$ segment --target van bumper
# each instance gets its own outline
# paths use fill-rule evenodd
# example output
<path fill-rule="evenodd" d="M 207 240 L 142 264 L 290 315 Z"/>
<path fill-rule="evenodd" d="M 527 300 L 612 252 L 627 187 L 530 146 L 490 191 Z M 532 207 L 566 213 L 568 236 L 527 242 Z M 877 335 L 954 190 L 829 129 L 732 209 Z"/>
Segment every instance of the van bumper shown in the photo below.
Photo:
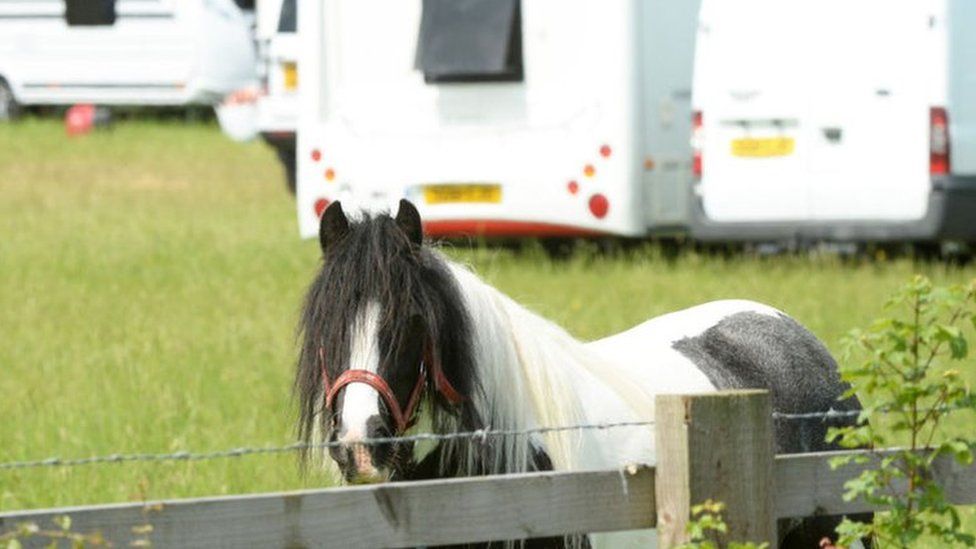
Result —
<path fill-rule="evenodd" d="M 690 231 L 693 238 L 703 241 L 728 241 L 761 242 L 779 241 L 798 242 L 834 241 L 839 242 L 874 242 L 937 241 L 950 240 L 976 242 L 976 175 L 934 176 L 925 217 L 920 219 L 901 221 L 855 220 L 831 221 L 722 222 L 711 220 L 704 210 L 701 197 L 693 194 L 691 202 Z"/>

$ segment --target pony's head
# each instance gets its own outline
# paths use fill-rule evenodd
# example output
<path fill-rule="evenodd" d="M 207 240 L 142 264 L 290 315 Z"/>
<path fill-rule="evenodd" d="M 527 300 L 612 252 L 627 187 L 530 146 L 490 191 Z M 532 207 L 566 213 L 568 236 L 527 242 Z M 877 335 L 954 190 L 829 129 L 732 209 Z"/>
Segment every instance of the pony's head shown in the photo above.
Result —
<path fill-rule="evenodd" d="M 337 442 L 328 451 L 348 482 L 376 482 L 402 475 L 415 464 L 413 445 L 400 443 L 361 445 L 362 439 L 398 436 L 409 430 L 423 409 L 431 412 L 434 424 L 470 425 L 474 422 L 472 407 L 467 404 L 477 385 L 471 356 L 469 320 L 453 276 L 439 255 L 423 245 L 421 219 L 414 205 L 402 199 L 396 217 L 366 215 L 351 221 L 335 201 L 322 214 L 319 236 L 324 265 L 308 291 L 300 326 L 302 343 L 295 384 L 300 403 L 299 435 L 307 442 Z"/>

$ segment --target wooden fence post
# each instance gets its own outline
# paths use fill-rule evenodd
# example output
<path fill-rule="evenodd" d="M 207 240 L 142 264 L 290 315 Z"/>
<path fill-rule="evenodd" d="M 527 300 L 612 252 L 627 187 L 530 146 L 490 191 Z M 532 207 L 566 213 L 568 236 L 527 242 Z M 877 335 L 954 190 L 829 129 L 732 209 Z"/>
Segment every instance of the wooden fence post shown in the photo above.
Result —
<path fill-rule="evenodd" d="M 773 548 L 776 542 L 776 526 L 774 508 L 774 447 L 771 400 L 768 391 L 740 390 L 698 395 L 659 395 L 656 399 L 655 437 L 657 462 L 656 466 L 657 522 L 659 545 L 666 548 L 687 541 L 686 527 L 692 506 L 710 499 L 726 504 L 723 516 L 729 530 L 725 539 L 731 541 L 769 542 Z"/>

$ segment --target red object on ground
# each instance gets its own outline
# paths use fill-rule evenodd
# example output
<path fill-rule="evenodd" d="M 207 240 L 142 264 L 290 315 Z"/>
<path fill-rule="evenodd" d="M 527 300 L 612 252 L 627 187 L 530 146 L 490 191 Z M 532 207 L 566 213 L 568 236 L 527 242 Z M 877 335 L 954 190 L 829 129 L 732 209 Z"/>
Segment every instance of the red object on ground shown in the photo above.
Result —
<path fill-rule="evenodd" d="M 90 104 L 80 104 L 70 107 L 67 111 L 65 117 L 65 123 L 66 131 L 69 136 L 76 136 L 89 133 L 93 128 L 95 124 L 95 116 L 96 110 L 94 105 Z"/>

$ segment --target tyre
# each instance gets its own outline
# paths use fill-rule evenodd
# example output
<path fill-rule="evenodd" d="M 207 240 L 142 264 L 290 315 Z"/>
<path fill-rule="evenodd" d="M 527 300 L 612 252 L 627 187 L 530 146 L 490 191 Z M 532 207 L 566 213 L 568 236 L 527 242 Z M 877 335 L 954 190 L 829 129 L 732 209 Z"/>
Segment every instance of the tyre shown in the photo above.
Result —
<path fill-rule="evenodd" d="M 4 78 L 0 77 L 0 122 L 12 121 L 18 118 L 21 111 L 20 106 L 16 99 L 10 86 Z"/>

